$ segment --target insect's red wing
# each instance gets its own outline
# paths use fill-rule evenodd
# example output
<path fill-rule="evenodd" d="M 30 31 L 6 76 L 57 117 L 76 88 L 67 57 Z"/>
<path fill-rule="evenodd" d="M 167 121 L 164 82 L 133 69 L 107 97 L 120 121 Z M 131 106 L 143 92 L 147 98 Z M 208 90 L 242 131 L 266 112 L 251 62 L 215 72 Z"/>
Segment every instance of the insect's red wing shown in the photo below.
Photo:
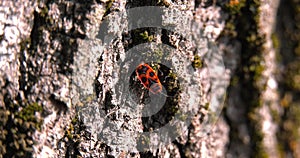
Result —
<path fill-rule="evenodd" d="M 160 93 L 162 90 L 162 86 L 158 77 L 152 68 L 147 64 L 141 64 L 137 67 L 136 72 L 137 76 L 139 80 L 140 80 L 144 87 L 146 87 L 151 92 L 155 94 Z"/>

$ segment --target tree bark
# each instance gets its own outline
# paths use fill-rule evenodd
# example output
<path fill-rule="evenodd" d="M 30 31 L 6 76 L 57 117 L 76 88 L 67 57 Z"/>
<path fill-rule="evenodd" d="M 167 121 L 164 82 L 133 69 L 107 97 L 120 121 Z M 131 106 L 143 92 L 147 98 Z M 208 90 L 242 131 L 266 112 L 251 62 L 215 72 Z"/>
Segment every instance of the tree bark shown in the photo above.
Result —
<path fill-rule="evenodd" d="M 163 0 L 135 1 L 108 0 L 98 1 L 5 1 L 0 1 L 0 87 L 0 112 L 1 118 L 0 157 L 174 157 L 299 157 L 299 125 L 298 121 L 299 87 L 299 44 L 297 14 L 298 2 L 291 0 L 285 3 L 277 0 L 246 1 L 242 0 L 216 1 L 203 0 L 191 1 Z M 135 68 L 142 63 L 147 63 L 158 77 L 162 88 L 160 94 L 153 94 L 149 85 L 139 83 L 143 80 Z M 155 132 L 163 129 L 169 127 L 160 135 Z M 160 101 L 164 102 L 160 110 Z"/>

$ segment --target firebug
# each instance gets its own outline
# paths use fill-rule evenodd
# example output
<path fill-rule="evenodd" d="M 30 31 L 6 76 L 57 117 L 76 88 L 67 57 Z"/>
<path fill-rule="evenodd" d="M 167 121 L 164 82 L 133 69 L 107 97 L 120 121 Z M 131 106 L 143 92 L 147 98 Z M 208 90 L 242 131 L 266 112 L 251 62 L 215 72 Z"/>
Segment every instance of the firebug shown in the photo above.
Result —
<path fill-rule="evenodd" d="M 162 92 L 162 85 L 156 73 L 155 72 L 148 64 L 144 63 L 142 64 L 140 64 L 136 69 L 136 74 L 138 78 L 141 82 L 145 88 L 146 88 L 151 92 L 154 94 L 157 94 Z"/>

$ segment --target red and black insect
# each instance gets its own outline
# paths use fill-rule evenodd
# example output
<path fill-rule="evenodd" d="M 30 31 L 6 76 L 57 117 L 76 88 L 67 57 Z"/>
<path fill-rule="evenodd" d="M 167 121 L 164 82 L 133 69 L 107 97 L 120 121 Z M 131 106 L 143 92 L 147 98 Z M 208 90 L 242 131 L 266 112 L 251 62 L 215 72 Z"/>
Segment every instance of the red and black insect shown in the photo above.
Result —
<path fill-rule="evenodd" d="M 141 82 L 145 88 L 146 88 L 151 92 L 154 94 L 157 94 L 162 92 L 162 85 L 156 73 L 155 72 L 148 64 L 144 63 L 142 64 L 140 64 L 136 69 L 136 74 L 138 78 Z"/>

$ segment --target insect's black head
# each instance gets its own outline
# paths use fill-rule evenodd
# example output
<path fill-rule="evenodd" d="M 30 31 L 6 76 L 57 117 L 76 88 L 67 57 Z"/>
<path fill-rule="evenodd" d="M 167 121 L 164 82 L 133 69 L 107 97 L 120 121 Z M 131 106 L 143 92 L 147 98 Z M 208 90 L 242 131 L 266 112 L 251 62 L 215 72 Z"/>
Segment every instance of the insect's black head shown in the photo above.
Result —
<path fill-rule="evenodd" d="M 137 69 L 137 73 L 140 74 L 145 74 L 147 72 L 148 68 L 148 67 L 144 65 L 140 65 Z"/>

